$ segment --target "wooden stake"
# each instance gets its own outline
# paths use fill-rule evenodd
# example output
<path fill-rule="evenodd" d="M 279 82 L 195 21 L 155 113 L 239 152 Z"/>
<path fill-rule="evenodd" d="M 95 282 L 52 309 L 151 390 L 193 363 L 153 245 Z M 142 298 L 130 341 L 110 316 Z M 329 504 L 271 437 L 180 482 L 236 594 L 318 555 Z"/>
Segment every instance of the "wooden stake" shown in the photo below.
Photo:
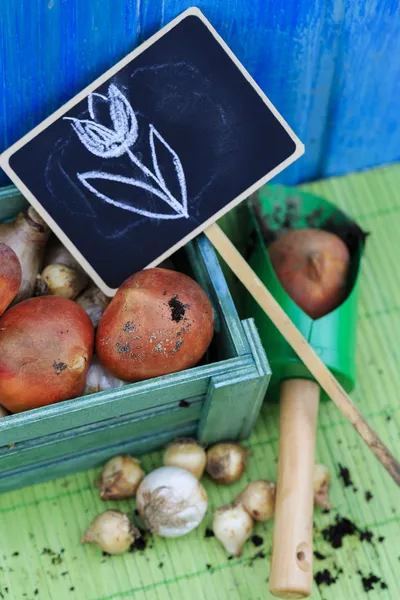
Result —
<path fill-rule="evenodd" d="M 305 598 L 312 593 L 313 574 L 312 564 L 313 552 L 312 530 L 313 522 L 313 477 L 315 461 L 315 445 L 320 389 L 317 383 L 309 380 L 294 379 L 282 382 L 280 400 L 280 421 L 277 490 L 275 509 L 273 547 L 269 584 L 271 593 L 281 598 Z"/>
<path fill-rule="evenodd" d="M 208 238 L 224 260 L 258 303 L 303 362 L 320 386 L 335 403 L 398 485 L 400 485 L 400 465 L 383 443 L 364 418 L 345 391 L 321 360 L 258 277 L 217 224 L 214 224 L 204 231 Z"/>

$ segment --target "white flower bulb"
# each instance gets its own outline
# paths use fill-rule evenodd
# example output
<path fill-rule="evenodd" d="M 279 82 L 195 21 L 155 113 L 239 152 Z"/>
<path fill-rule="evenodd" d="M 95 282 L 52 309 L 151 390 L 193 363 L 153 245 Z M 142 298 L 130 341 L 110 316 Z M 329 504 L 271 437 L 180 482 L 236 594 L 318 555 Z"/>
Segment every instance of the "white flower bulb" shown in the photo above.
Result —
<path fill-rule="evenodd" d="M 176 466 L 189 471 L 199 480 L 202 476 L 206 465 L 207 459 L 205 450 L 196 442 L 198 441 L 188 438 L 180 438 L 169 444 L 164 452 L 163 459 L 164 466 Z"/>
<path fill-rule="evenodd" d="M 93 543 L 97 545 L 104 551 L 110 554 L 120 554 L 128 550 L 133 542 L 140 537 L 140 533 L 133 525 L 130 521 L 127 515 L 117 510 L 106 510 L 94 518 L 81 539 L 81 543 Z"/>
<path fill-rule="evenodd" d="M 236 499 L 234 503 L 241 503 L 254 520 L 261 522 L 265 522 L 269 520 L 273 517 L 275 508 L 275 501 L 276 487 L 273 482 L 264 480 L 257 480 L 250 483 L 239 495 Z"/>
<path fill-rule="evenodd" d="M 247 462 L 248 452 L 247 448 L 235 443 L 219 443 L 210 447 L 207 452 L 207 462 L 206 471 L 217 483 L 226 484 L 230 484 L 238 480 L 243 474 L 246 468 Z"/>
<path fill-rule="evenodd" d="M 251 534 L 253 527 L 253 520 L 241 504 L 235 505 L 228 505 L 220 507 L 215 511 L 214 515 L 212 528 L 216 538 L 220 541 L 229 554 L 237 557 L 241 555 L 244 544 Z"/>
<path fill-rule="evenodd" d="M 207 496 L 203 487 L 193 474 L 179 467 L 166 466 L 155 470 L 146 476 L 140 485 L 136 495 L 138 511 L 152 532 L 161 537 L 172 538 L 182 536 L 188 533 L 199 525 L 207 511 Z"/>
<path fill-rule="evenodd" d="M 100 496 L 102 500 L 116 500 L 126 498 L 134 497 L 141 481 L 146 473 L 141 469 L 139 460 L 129 456 L 116 456 L 108 461 L 104 466 L 101 474 L 100 485 Z"/>

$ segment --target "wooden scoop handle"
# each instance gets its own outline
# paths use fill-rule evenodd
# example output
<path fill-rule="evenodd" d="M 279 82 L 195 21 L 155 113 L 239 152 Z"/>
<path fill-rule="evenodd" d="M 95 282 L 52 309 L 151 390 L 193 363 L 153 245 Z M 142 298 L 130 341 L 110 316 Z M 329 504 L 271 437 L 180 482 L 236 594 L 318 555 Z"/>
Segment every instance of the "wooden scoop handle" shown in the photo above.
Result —
<path fill-rule="evenodd" d="M 400 465 L 362 415 L 351 399 L 303 336 L 262 282 L 218 225 L 214 224 L 205 230 L 205 234 L 228 265 L 258 303 L 299 357 L 320 386 L 335 403 L 345 417 L 353 426 L 363 440 L 399 486 L 400 486 Z"/>
<path fill-rule="evenodd" d="M 314 381 L 294 379 L 285 381 L 281 384 L 280 411 L 279 454 L 272 558 L 269 585 L 271 593 L 280 598 L 305 598 L 311 594 L 313 579 L 312 561 L 313 553 L 312 533 L 313 517 L 313 478 L 315 459 L 315 444 L 320 388 Z"/>

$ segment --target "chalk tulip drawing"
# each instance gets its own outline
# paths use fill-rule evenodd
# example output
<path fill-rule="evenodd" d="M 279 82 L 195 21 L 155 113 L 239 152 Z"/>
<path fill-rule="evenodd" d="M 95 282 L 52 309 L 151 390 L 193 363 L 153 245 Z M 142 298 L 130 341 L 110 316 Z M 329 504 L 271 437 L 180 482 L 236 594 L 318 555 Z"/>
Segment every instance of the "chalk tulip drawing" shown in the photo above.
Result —
<path fill-rule="evenodd" d="M 151 123 L 149 127 L 149 142 L 152 160 L 152 170 L 145 166 L 137 156 L 131 150 L 138 138 L 139 128 L 135 113 L 130 103 L 121 91 L 114 84 L 110 84 L 107 97 L 101 94 L 93 93 L 88 96 L 88 111 L 92 120 L 64 117 L 64 120 L 70 121 L 74 131 L 81 142 L 90 153 L 103 159 L 118 158 L 126 154 L 131 161 L 149 181 L 144 181 L 135 177 L 128 177 L 117 174 L 94 170 L 76 174 L 79 181 L 93 194 L 107 203 L 122 209 L 153 219 L 170 219 L 189 218 L 187 206 L 187 193 L 185 175 L 181 162 L 177 154 Z M 152 212 L 135 206 L 129 203 L 120 201 L 102 193 L 96 188 L 95 183 L 100 180 L 121 183 L 146 190 L 166 203 L 175 212 L 171 213 Z M 155 143 L 155 137 L 170 154 L 179 185 L 180 193 L 180 198 L 176 198 L 169 190 L 162 175 L 157 158 Z M 96 120 L 96 102 L 100 100 L 108 104 L 113 129 L 105 126 Z"/>

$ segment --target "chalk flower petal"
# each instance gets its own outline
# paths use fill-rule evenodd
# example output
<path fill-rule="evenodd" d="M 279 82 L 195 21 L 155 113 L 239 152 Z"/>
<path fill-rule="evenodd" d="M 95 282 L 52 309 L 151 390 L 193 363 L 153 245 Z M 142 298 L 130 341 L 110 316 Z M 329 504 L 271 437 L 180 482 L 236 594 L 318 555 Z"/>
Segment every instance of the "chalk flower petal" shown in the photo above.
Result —
<path fill-rule="evenodd" d="M 108 95 L 110 111 L 110 116 L 113 123 L 115 132 L 124 138 L 130 147 L 137 139 L 138 135 L 138 122 L 132 107 L 127 99 L 114 84 L 110 84 L 108 92 Z"/>
<path fill-rule="evenodd" d="M 81 120 L 73 118 L 65 118 L 72 121 L 72 126 L 74 130 L 81 142 L 87 149 L 91 153 L 102 158 L 106 158 L 117 157 L 123 155 L 127 149 L 126 145 L 118 140 L 114 132 L 100 124 L 87 120 Z"/>
<path fill-rule="evenodd" d="M 136 141 L 138 136 L 138 123 L 134 112 L 130 104 L 126 98 L 118 89 L 115 85 L 111 84 L 108 91 L 108 97 L 95 93 L 90 94 L 88 98 L 88 108 L 90 116 L 94 120 L 65 117 L 66 120 L 71 120 L 73 129 L 82 143 L 87 149 L 91 153 L 102 158 L 113 158 L 122 156 Z M 95 112 L 95 102 L 100 100 L 107 103 L 109 108 L 111 121 L 114 129 L 105 126 L 97 122 Z"/>

